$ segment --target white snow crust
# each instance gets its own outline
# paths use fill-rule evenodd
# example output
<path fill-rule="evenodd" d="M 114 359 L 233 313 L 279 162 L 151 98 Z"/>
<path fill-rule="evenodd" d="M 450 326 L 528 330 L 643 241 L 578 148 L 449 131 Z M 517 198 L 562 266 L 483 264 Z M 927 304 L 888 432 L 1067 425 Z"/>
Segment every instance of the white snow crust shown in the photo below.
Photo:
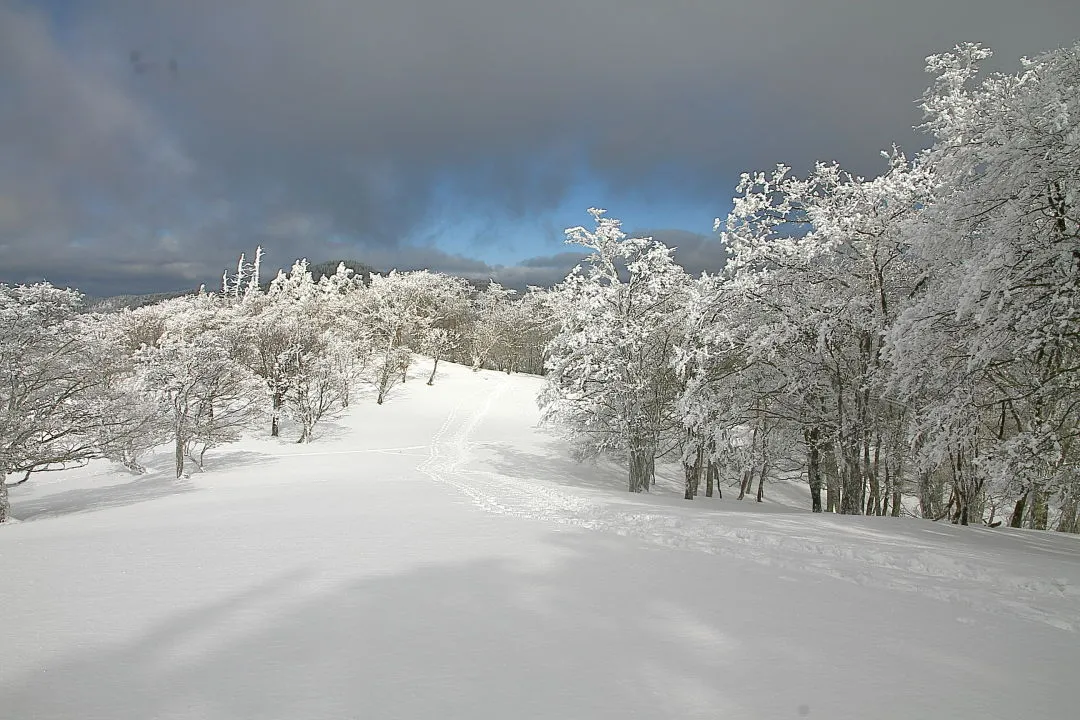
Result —
<path fill-rule="evenodd" d="M 1071 718 L 1080 716 L 1080 538 L 1043 532 L 959 527 L 909 518 L 870 518 L 811 514 L 805 485 L 780 481 L 766 487 L 766 502 L 738 501 L 730 487 L 719 497 L 683 501 L 675 467 L 647 495 L 625 493 L 625 473 L 617 462 L 576 463 L 555 434 L 537 427 L 539 378 L 441 365 L 434 387 L 423 384 L 430 367 L 421 363 L 382 407 L 363 397 L 308 445 L 258 436 L 210 453 L 206 472 L 173 480 L 168 451 L 151 460 L 148 474 L 136 478 L 108 462 L 38 477 L 10 491 L 16 523 L 0 529 L 0 719 L 478 718 L 883 718 Z"/>

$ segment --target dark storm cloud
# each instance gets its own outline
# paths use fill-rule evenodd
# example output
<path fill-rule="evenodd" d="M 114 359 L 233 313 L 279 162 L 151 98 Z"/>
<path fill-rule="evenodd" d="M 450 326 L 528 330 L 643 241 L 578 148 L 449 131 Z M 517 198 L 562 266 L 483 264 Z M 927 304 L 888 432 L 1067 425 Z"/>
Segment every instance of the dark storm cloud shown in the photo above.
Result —
<path fill-rule="evenodd" d="M 503 285 L 521 291 L 530 286 L 551 287 L 562 281 L 575 266 L 580 264 L 586 253 L 582 252 L 563 252 L 551 255 L 528 258 L 513 266 L 499 267 L 492 270 L 491 277 Z"/>
<path fill-rule="evenodd" d="M 724 264 L 724 253 L 717 238 L 678 229 L 660 229 L 656 230 L 638 230 L 627 233 L 635 237 L 650 237 L 674 249 L 673 257 L 690 275 L 698 276 L 704 271 L 712 273 L 720 271 Z M 549 255 L 528 258 L 515 265 L 490 268 L 483 277 L 489 276 L 506 286 L 521 290 L 529 286 L 551 287 L 564 279 L 573 268 L 581 263 L 587 254 L 583 251 L 566 251 Z"/>
<path fill-rule="evenodd" d="M 639 237 L 650 237 L 674 249 L 673 258 L 691 275 L 697 276 L 704 272 L 715 273 L 721 270 L 725 263 L 725 254 L 717 237 L 704 235 L 677 229 L 661 229 L 657 230 L 639 230 L 632 234 Z"/>
<path fill-rule="evenodd" d="M 1001 67 L 1015 68 L 1016 57 L 1074 41 L 1080 34 L 1080 4 L 1072 0 L 960 0 L 854 3 L 847 0 L 762 0 L 742 4 L 639 0 L 396 0 L 384 2 L 330 0 L 95 0 L 79 3 L 0 1 L 0 275 L 9 280 L 28 273 L 108 278 L 171 277 L 180 288 L 215 272 L 241 250 L 272 239 L 281 256 L 392 258 L 426 251 L 399 247 L 399 240 L 437 215 L 460 219 L 490 213 L 532 222 L 565 199 L 568 188 L 585 176 L 597 179 L 612 192 L 715 201 L 722 215 L 739 171 L 785 161 L 799 169 L 815 159 L 836 159 L 862 173 L 879 169 L 877 151 L 896 140 L 913 145 L 924 56 L 969 39 L 990 44 Z"/>

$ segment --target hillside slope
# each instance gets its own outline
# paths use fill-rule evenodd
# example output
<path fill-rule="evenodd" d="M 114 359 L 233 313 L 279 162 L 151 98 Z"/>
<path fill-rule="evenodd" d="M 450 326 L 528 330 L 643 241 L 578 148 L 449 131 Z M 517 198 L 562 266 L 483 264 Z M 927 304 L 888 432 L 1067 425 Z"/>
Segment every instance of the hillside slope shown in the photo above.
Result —
<path fill-rule="evenodd" d="M 422 384 L 423 366 L 383 407 L 364 400 L 307 446 L 258 437 L 208 455 L 208 472 L 176 481 L 164 455 L 148 475 L 135 479 L 106 464 L 38 479 L 11 491 L 16 525 L 0 529 L 0 602 L 4 609 L 0 662 L 0 716 L 16 718 L 971 718 L 1066 718 L 1075 712 L 1074 678 L 1080 663 L 1080 541 L 1044 533 L 962 528 L 908 519 L 820 516 L 790 506 L 795 498 L 761 504 L 715 499 L 681 500 L 672 483 L 652 495 L 628 496 L 617 464 L 572 462 L 557 438 L 535 427 L 538 380 L 443 365 L 433 388 Z"/>

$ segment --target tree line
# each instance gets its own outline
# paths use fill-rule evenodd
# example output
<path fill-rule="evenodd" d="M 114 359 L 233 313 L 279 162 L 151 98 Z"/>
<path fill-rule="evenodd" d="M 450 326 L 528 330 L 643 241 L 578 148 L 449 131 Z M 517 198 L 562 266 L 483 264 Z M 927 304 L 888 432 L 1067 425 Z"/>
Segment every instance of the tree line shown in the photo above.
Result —
<path fill-rule="evenodd" d="M 365 388 L 380 406 L 406 378 L 418 352 L 436 361 L 426 383 L 433 384 L 440 359 L 507 371 L 540 372 L 548 322 L 535 293 L 520 296 L 494 282 L 479 290 L 462 279 L 427 271 L 357 275 L 342 262 L 331 275 L 320 271 L 317 280 L 303 259 L 265 285 L 260 283 L 261 248 L 250 263 L 242 255 L 235 271 L 224 275 L 220 292 L 201 292 L 116 312 L 81 312 L 82 295 L 44 283 L 0 287 L 0 523 L 9 515 L 8 488 L 28 481 L 33 474 L 73 467 L 96 458 L 109 458 L 137 473 L 145 471 L 140 461 L 148 451 L 164 444 L 173 446 L 176 477 L 203 468 L 207 452 L 259 427 L 277 437 L 288 423 L 298 442 L 312 441 L 319 423 L 347 409 Z"/>
<path fill-rule="evenodd" d="M 990 51 L 970 43 L 927 59 L 933 82 L 920 100 L 931 147 L 909 158 L 896 147 L 884 154 L 888 169 L 876 178 L 857 177 L 835 164 L 821 163 L 801 178 L 785 166 L 741 175 L 732 212 L 715 225 L 728 257 L 723 271 L 690 279 L 660 242 L 626 237 L 617 221 L 594 209 L 595 228 L 568 229 L 568 240 L 592 253 L 553 293 L 561 325 L 549 349 L 549 375 L 541 404 L 548 421 L 565 429 L 582 456 L 614 451 L 626 455 L 630 492 L 649 489 L 657 457 L 682 463 L 688 500 L 724 476 L 745 496 L 779 468 L 798 470 L 808 483 L 811 509 L 849 514 L 898 515 L 910 511 L 927 518 L 1080 532 L 1080 300 L 1080 44 L 1024 60 L 1017 73 L 979 73 Z"/>

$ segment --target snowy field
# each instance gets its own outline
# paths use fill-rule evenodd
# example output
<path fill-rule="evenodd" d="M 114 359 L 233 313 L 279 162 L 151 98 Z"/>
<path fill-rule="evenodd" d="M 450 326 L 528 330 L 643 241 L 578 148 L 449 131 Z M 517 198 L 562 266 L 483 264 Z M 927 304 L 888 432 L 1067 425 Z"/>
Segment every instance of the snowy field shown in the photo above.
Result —
<path fill-rule="evenodd" d="M 623 492 L 624 473 L 615 463 L 579 464 L 569 459 L 559 441 L 536 427 L 538 378 L 467 370 L 447 363 L 432 388 L 423 384 L 424 366 L 381 407 L 365 398 L 306 446 L 262 437 L 210 452 L 207 472 L 175 481 L 167 453 L 153 461 L 150 474 L 136 478 L 106 463 L 37 478 L 11 490 L 15 525 L 0 529 L 0 719 L 453 718 L 852 718 L 991 718 L 1080 718 L 1080 538 L 1046 533 L 957 527 L 918 520 L 811 515 L 803 488 L 780 483 L 766 489 L 767 503 L 702 498 L 687 503 L 674 481 L 643 497 Z"/>

